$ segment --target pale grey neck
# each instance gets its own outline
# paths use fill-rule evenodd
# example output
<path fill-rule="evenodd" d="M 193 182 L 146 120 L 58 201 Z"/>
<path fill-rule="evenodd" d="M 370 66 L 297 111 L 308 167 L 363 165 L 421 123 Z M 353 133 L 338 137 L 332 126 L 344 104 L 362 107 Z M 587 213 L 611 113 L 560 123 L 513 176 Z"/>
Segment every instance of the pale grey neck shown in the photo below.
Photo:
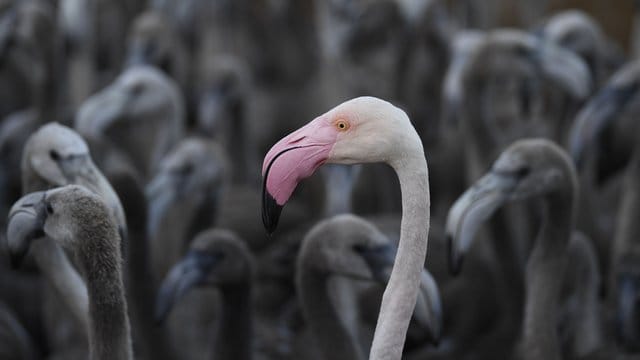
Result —
<path fill-rule="evenodd" d="M 252 321 L 251 296 L 251 283 L 248 278 L 247 281 L 232 285 L 225 286 L 220 288 L 222 296 L 222 311 L 220 325 L 215 343 L 214 354 L 214 359 L 221 360 L 248 360 L 252 359 L 252 340 L 253 336 Z"/>
<path fill-rule="evenodd" d="M 81 277 L 72 264 L 62 248 L 49 238 L 45 237 L 34 241 L 31 247 L 31 251 L 34 255 L 36 261 L 43 274 L 51 284 L 56 293 L 63 301 L 74 316 L 77 324 L 81 330 L 80 333 L 86 334 L 89 328 L 89 300 L 86 286 Z"/>
<path fill-rule="evenodd" d="M 636 2 L 634 14 L 632 24 L 631 44 L 630 45 L 632 58 L 636 59 L 640 57 L 640 7 Z"/>
<path fill-rule="evenodd" d="M 398 176 L 400 184 L 402 197 L 402 212 L 401 231 L 397 254 L 389 282 L 384 293 L 369 359 L 397 360 L 401 358 L 407 330 L 415 305 L 420 284 L 420 278 L 426 256 L 430 214 L 430 198 L 427 163 L 421 146 L 417 146 L 414 152 L 407 152 L 396 161 L 391 163 Z M 418 138 L 416 144 L 421 144 Z"/>
<path fill-rule="evenodd" d="M 124 228 L 126 227 L 126 222 L 123 209 L 118 196 L 109 182 L 93 162 L 90 157 L 82 160 L 87 162 L 78 168 L 82 169 L 80 174 L 68 183 L 80 184 L 102 197 L 110 207 L 110 211 L 114 217 L 118 226 Z"/>
<path fill-rule="evenodd" d="M 92 164 L 94 168 L 97 173 L 97 180 L 98 184 L 96 193 L 100 194 L 107 202 L 116 220 L 117 225 L 120 227 L 126 228 L 126 222 L 125 218 L 124 211 L 119 198 L 117 194 L 109 182 L 101 172 Z"/>
<path fill-rule="evenodd" d="M 561 352 L 556 321 L 558 317 L 559 305 L 563 281 L 567 263 L 567 249 L 572 228 L 573 214 L 573 197 L 557 197 L 545 200 L 546 210 L 546 217 L 538 238 L 527 263 L 526 276 L 526 301 L 523 326 L 524 359 L 561 359 Z"/>
<path fill-rule="evenodd" d="M 614 250 L 612 256 L 612 264 L 617 264 L 625 254 L 631 253 L 637 241 L 637 234 L 640 234 L 640 221 L 638 221 L 640 214 L 640 190 L 638 186 L 638 180 L 640 180 L 640 146 L 636 146 L 636 149 L 628 166 L 625 175 L 622 192 L 622 196 L 618 210 L 618 217 L 614 240 Z M 616 280 L 615 276 L 610 279 L 612 292 L 615 288 Z"/>
<path fill-rule="evenodd" d="M 229 152 L 235 164 L 240 164 L 232 173 L 232 179 L 234 183 L 246 184 L 249 178 L 250 170 L 250 162 L 246 143 L 247 135 L 246 126 L 245 122 L 246 118 L 245 113 L 245 105 L 243 100 L 241 103 L 233 105 L 232 110 L 232 119 L 230 126 L 231 128 L 229 132 L 231 144 L 238 144 Z"/>
<path fill-rule="evenodd" d="M 339 360 L 359 360 L 365 358 L 355 343 L 351 335 L 341 320 L 337 311 L 328 293 L 328 275 L 319 273 L 303 266 L 299 268 L 298 289 L 303 310 L 307 322 L 313 333 L 324 359 Z"/>
<path fill-rule="evenodd" d="M 465 92 L 460 121 L 463 134 L 469 145 L 465 147 L 465 153 L 467 160 L 467 169 L 466 178 L 469 185 L 483 175 L 494 156 L 494 150 L 496 146 L 492 140 L 486 125 L 487 124 L 481 104 L 480 100 L 481 94 L 481 90 L 476 87 L 472 87 Z"/>
<path fill-rule="evenodd" d="M 85 276 L 89 298 L 89 309 L 90 327 L 89 336 L 91 360 L 133 360 L 130 328 L 124 289 L 121 255 L 118 244 L 110 239 L 118 236 L 114 226 L 108 234 L 94 233 L 92 239 L 88 239 L 82 244 L 83 248 L 79 253 L 79 262 Z"/>
<path fill-rule="evenodd" d="M 565 286 L 567 285 L 567 280 L 572 281 L 573 292 L 569 299 L 573 310 L 568 321 L 575 325 L 571 326 L 572 332 L 569 339 L 569 353 L 576 357 L 584 357 L 588 354 L 603 346 L 603 328 L 599 311 L 600 305 L 599 293 L 600 283 L 600 270 L 595 249 L 592 249 L 588 239 L 579 237 L 575 232 L 571 240 L 571 250 L 573 277 L 566 277 Z M 577 250 L 577 246 L 583 248 Z"/>

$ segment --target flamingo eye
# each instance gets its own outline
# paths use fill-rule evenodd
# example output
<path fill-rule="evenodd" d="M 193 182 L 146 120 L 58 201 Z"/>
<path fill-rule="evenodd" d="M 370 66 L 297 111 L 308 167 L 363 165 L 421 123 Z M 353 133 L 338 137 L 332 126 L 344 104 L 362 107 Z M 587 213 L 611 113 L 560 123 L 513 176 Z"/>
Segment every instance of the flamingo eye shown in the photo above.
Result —
<path fill-rule="evenodd" d="M 336 128 L 340 131 L 345 131 L 349 129 L 350 125 L 347 121 L 343 119 L 338 119 L 335 124 Z"/>

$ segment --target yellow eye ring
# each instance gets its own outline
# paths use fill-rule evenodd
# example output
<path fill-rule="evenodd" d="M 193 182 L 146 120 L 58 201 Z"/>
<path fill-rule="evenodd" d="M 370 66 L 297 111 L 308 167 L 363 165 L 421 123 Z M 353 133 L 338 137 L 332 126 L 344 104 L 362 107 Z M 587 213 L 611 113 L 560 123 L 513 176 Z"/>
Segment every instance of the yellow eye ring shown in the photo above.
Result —
<path fill-rule="evenodd" d="M 345 131 L 349 129 L 350 125 L 347 121 L 343 119 L 340 119 L 335 122 L 335 124 L 336 128 L 340 131 Z"/>

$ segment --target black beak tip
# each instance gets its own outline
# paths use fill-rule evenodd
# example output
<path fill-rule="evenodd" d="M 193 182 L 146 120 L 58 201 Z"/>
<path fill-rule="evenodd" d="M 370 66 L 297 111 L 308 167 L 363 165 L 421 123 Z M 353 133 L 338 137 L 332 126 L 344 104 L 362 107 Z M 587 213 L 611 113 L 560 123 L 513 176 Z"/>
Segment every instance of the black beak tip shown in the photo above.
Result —
<path fill-rule="evenodd" d="M 157 314 L 154 318 L 154 325 L 157 327 L 161 327 L 164 323 L 165 317 L 163 316 L 157 316 Z"/>
<path fill-rule="evenodd" d="M 17 253 L 12 253 L 10 256 L 10 264 L 12 269 L 17 269 L 21 267 L 23 262 L 26 255 L 26 251 L 22 251 Z"/>
<path fill-rule="evenodd" d="M 450 274 L 454 276 L 458 276 L 460 274 L 462 265 L 462 259 L 461 257 L 459 258 L 452 258 L 450 259 L 449 268 Z"/>
<path fill-rule="evenodd" d="M 367 247 L 368 246 L 357 247 L 357 251 L 366 263 L 373 276 L 373 280 L 382 285 L 387 285 L 389 279 L 390 273 L 388 270 L 392 268 L 394 264 L 396 252 L 396 247 L 389 244 L 386 244 L 381 246 Z"/>
<path fill-rule="evenodd" d="M 463 259 L 464 257 L 455 250 L 453 244 L 453 239 L 448 235 L 447 243 L 448 247 L 449 261 L 449 270 L 450 274 L 454 276 L 458 276 L 461 270 Z"/>
<path fill-rule="evenodd" d="M 383 269 L 379 268 L 375 268 L 377 269 L 371 269 L 373 273 L 373 278 L 375 282 L 381 285 L 387 285 L 388 281 L 388 277 L 384 273 Z"/>
<path fill-rule="evenodd" d="M 432 326 L 427 326 L 424 330 L 424 336 L 422 342 L 435 348 L 438 348 L 440 345 L 442 337 L 441 332 L 439 329 Z"/>
<path fill-rule="evenodd" d="M 618 290 L 616 295 L 618 299 L 617 310 L 615 316 L 615 334 L 617 342 L 628 352 L 636 352 L 640 350 L 640 297 L 639 292 L 640 279 L 630 276 L 626 276 L 618 279 Z"/>
<path fill-rule="evenodd" d="M 154 313 L 154 318 L 153 316 L 155 326 L 158 327 L 162 326 L 168 314 L 168 309 L 164 309 L 166 308 L 162 306 L 156 306 Z"/>
<path fill-rule="evenodd" d="M 264 189 L 263 192 L 262 216 L 263 224 L 268 234 L 270 235 L 274 233 L 277 227 L 279 219 L 283 206 L 277 204 L 276 200 L 270 195 L 266 189 Z"/>
<path fill-rule="evenodd" d="M 429 340 L 429 343 L 434 347 L 439 347 L 441 339 L 440 340 L 440 336 L 431 336 Z"/>
<path fill-rule="evenodd" d="M 163 325 L 168 315 L 171 310 L 173 303 L 173 297 L 168 294 L 168 291 L 162 286 L 156 299 L 154 308 L 153 309 L 153 319 L 155 326 L 159 327 Z"/>
<path fill-rule="evenodd" d="M 580 169 L 582 167 L 583 159 L 583 151 L 582 146 L 577 145 L 573 145 L 570 152 L 571 154 L 571 158 L 576 167 L 576 168 Z"/>

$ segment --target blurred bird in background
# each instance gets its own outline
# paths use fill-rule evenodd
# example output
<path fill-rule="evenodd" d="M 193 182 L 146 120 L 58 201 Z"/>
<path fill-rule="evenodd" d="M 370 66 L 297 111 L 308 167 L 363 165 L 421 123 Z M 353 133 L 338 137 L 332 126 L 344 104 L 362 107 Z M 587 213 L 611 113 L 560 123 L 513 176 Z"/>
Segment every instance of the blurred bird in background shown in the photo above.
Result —
<path fill-rule="evenodd" d="M 0 0 L 0 359 L 182 360 L 299 359 L 320 360 L 481 359 L 640 359 L 640 1 L 628 0 L 87 0 Z"/>

